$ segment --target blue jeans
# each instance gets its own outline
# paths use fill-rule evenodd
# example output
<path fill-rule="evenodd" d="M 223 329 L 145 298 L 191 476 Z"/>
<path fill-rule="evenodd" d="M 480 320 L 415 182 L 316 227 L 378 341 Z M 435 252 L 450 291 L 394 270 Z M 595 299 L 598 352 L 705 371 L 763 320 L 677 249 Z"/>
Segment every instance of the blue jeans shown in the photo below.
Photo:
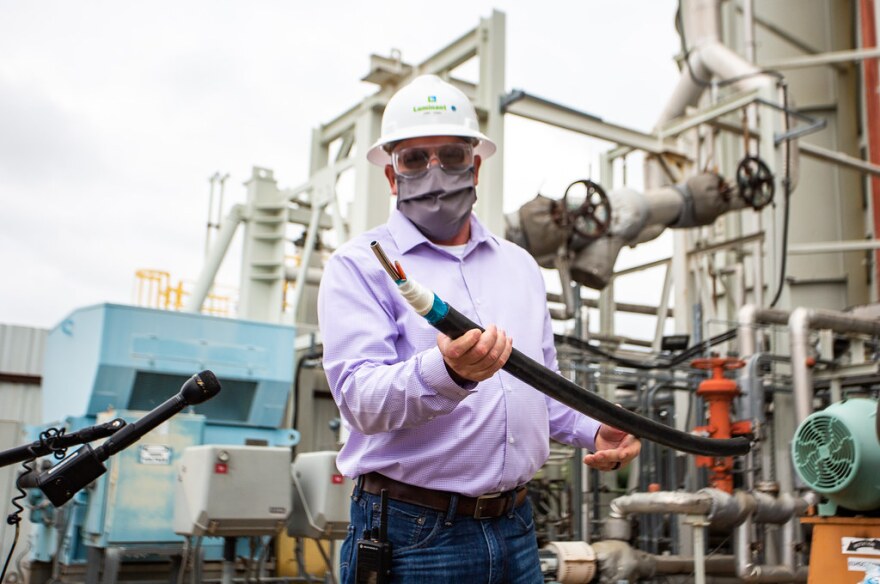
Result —
<path fill-rule="evenodd" d="M 446 512 L 392 500 L 388 500 L 387 528 L 388 538 L 392 545 L 392 582 L 407 584 L 440 583 L 459 584 L 540 584 L 544 581 L 540 566 L 530 499 L 500 518 L 480 519 L 455 514 L 457 500 L 454 496 Z M 341 548 L 340 583 L 355 584 L 355 542 L 362 538 L 364 531 L 379 523 L 379 496 L 365 493 L 356 485 L 352 498 L 348 534 Z"/>

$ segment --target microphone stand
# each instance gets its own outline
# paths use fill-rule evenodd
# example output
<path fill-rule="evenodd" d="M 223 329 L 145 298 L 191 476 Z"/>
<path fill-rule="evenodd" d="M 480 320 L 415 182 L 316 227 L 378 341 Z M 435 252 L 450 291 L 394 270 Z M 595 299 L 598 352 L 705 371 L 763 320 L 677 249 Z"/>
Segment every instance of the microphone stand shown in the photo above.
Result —
<path fill-rule="evenodd" d="M 59 507 L 68 501 L 78 491 L 105 473 L 107 469 L 103 462 L 113 455 L 136 442 L 150 431 L 188 406 L 201 403 L 215 396 L 221 389 L 220 384 L 213 372 L 207 370 L 194 375 L 184 383 L 179 392 L 149 412 L 138 420 L 120 427 L 101 445 L 94 449 L 87 443 L 56 465 L 42 473 L 31 472 L 20 476 L 17 482 L 19 488 L 39 488 L 55 507 Z"/>

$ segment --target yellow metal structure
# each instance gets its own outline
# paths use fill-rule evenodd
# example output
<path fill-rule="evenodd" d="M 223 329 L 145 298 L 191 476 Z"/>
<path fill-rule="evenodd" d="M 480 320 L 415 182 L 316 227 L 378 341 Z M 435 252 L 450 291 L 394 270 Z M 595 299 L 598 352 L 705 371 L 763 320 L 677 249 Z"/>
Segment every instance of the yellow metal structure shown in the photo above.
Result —
<path fill-rule="evenodd" d="M 166 271 L 150 269 L 141 269 L 136 271 L 135 305 L 159 309 L 180 311 L 183 307 L 185 298 L 189 293 L 185 288 L 182 280 L 178 281 L 176 285 L 172 285 L 170 273 Z M 231 316 L 233 312 L 232 307 L 232 300 L 230 296 L 209 294 L 202 307 L 201 313 L 217 316 Z"/>
<path fill-rule="evenodd" d="M 276 537 L 277 576 L 292 577 L 305 576 L 300 574 L 295 552 L 297 544 L 303 545 L 303 554 L 306 572 L 312 577 L 323 578 L 327 571 L 327 565 L 318 547 L 319 543 L 327 557 L 331 557 L 330 542 L 326 540 L 316 540 L 305 538 L 300 539 L 289 536 L 285 532 Z"/>

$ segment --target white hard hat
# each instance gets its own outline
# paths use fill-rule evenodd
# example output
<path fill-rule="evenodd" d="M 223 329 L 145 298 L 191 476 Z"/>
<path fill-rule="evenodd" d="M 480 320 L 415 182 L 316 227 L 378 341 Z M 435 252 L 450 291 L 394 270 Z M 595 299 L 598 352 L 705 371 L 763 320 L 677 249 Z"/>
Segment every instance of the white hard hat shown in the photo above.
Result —
<path fill-rule="evenodd" d="M 394 143 L 411 138 L 434 136 L 456 136 L 476 140 L 474 152 L 484 160 L 496 152 L 496 144 L 479 131 L 479 124 L 475 109 L 463 92 L 435 75 L 421 75 L 395 93 L 388 102 L 383 115 L 381 136 L 367 153 L 367 160 L 382 167 L 392 162 L 388 151 Z"/>

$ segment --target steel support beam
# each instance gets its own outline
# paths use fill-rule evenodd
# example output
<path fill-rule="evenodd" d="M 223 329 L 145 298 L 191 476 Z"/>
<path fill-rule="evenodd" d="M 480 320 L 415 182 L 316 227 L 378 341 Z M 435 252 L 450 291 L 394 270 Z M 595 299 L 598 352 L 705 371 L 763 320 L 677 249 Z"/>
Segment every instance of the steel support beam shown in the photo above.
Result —
<path fill-rule="evenodd" d="M 819 54 L 785 59 L 777 61 L 771 61 L 760 65 L 764 69 L 770 69 L 774 70 L 802 68 L 860 61 L 866 59 L 880 57 L 880 48 L 872 48 L 868 49 L 860 49 L 821 53 Z"/>
<path fill-rule="evenodd" d="M 846 167 L 858 170 L 864 173 L 876 176 L 880 176 L 880 166 L 871 163 L 838 151 L 829 150 L 825 148 L 801 141 L 799 144 L 800 152 L 806 156 L 830 162 Z"/>
<path fill-rule="evenodd" d="M 794 255 L 803 255 L 857 251 L 863 251 L 880 249 L 880 240 L 874 239 L 865 239 L 867 240 L 843 241 L 837 241 L 810 243 L 789 244 L 788 253 Z"/>
<path fill-rule="evenodd" d="M 608 141 L 654 154 L 672 153 L 683 156 L 672 139 L 664 140 L 656 136 L 614 124 L 608 123 L 595 116 L 529 94 L 521 90 L 515 90 L 503 97 L 502 108 L 504 112 Z"/>
<path fill-rule="evenodd" d="M 688 116 L 677 118 L 670 123 L 661 126 L 658 130 L 658 135 L 662 138 L 678 135 L 685 131 L 697 126 L 731 113 L 738 111 L 756 101 L 760 95 L 758 89 L 734 95 L 711 106 L 701 109 L 698 113 Z"/>

